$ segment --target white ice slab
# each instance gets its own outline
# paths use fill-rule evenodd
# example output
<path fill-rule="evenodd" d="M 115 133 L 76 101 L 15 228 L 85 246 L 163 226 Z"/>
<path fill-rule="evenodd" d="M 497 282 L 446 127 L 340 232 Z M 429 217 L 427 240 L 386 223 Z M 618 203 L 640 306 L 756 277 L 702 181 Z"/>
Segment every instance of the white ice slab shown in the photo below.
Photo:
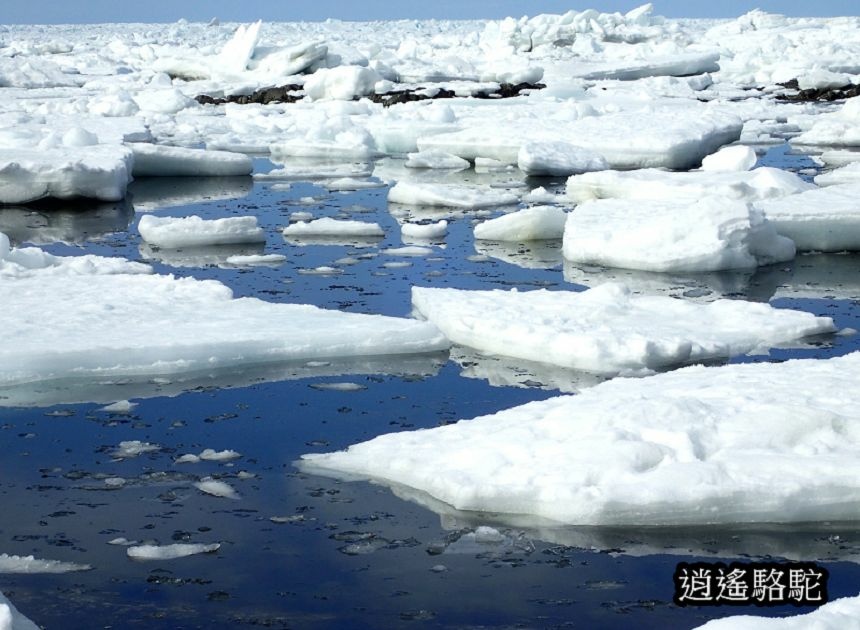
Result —
<path fill-rule="evenodd" d="M 148 269 L 145 265 L 95 257 L 55 258 L 53 266 L 26 270 L 8 260 L 38 249 L 12 250 L 4 254 L 0 248 L 0 294 L 0 329 L 16 343 L 0 346 L 0 385 L 11 385 L 73 377 L 107 379 L 114 377 L 171 374 L 290 361 L 421 353 L 445 349 L 449 344 L 433 325 L 406 319 L 323 310 L 309 305 L 271 303 L 251 298 L 234 299 L 230 289 L 217 281 L 154 275 L 131 275 L 125 270 Z M 95 275 L 101 265 L 114 275 Z M 16 275 L 8 276 L 4 266 L 18 269 Z"/>
<path fill-rule="evenodd" d="M 32 149 L 0 149 L 0 204 L 26 203 L 45 198 L 68 199 L 78 197 L 84 197 L 107 201 L 116 201 L 124 199 L 132 168 L 132 151 L 120 146 L 102 145 L 70 148 L 62 147 L 42 150 Z"/>
<path fill-rule="evenodd" d="M 630 61 L 607 64 L 604 67 L 593 69 L 580 77 L 592 80 L 605 80 L 610 79 L 626 81 L 631 81 L 648 77 L 667 76 L 687 76 L 720 71 L 720 67 L 718 62 L 721 55 L 717 52 L 707 51 L 673 55 L 661 58 L 653 58 L 646 61 Z"/>
<path fill-rule="evenodd" d="M 296 222 L 282 229 L 283 236 L 302 236 L 359 237 L 383 237 L 384 232 L 378 223 L 374 223 L 351 220 L 339 220 L 326 217 L 306 222 Z"/>
<path fill-rule="evenodd" d="M 738 615 L 712 620 L 698 627 L 697 630 L 854 630 L 860 630 L 860 596 L 836 599 L 809 613 L 778 618 L 764 617 L 749 615 Z"/>
<path fill-rule="evenodd" d="M 561 176 L 567 176 L 579 173 L 604 170 L 609 168 L 607 161 L 598 153 L 567 142 L 553 141 L 538 141 L 524 143 L 519 150 L 517 158 L 518 167 L 528 175 Z"/>
<path fill-rule="evenodd" d="M 518 203 L 520 197 L 510 192 L 486 186 L 471 186 L 455 184 L 423 184 L 407 182 L 399 182 L 389 190 L 388 199 L 390 203 L 397 203 L 410 206 L 422 206 L 445 207 L 464 209 L 474 209 L 487 207 L 511 205 Z"/>
<path fill-rule="evenodd" d="M 127 556 L 136 560 L 165 560 L 181 558 L 199 554 L 212 553 L 218 550 L 222 546 L 218 543 L 208 544 L 175 543 L 166 545 L 153 545 L 151 544 L 127 547 Z"/>
<path fill-rule="evenodd" d="M 607 199 L 586 202 L 576 207 L 568 216 L 564 234 L 563 255 L 568 261 L 659 272 L 701 272 L 748 268 L 790 260 L 795 256 L 795 244 L 784 236 L 779 235 L 760 210 L 745 202 L 716 197 L 707 197 L 700 200 L 641 200 Z"/>
<path fill-rule="evenodd" d="M 819 175 L 814 178 L 814 182 L 820 186 L 830 186 L 842 184 L 856 183 L 860 183 L 860 161 L 857 161 Z"/>
<path fill-rule="evenodd" d="M 383 78 L 371 68 L 349 65 L 332 68 L 325 68 L 318 70 L 304 82 L 304 90 L 307 97 L 314 100 L 330 99 L 341 100 L 351 100 L 358 97 L 373 94 L 375 84 Z"/>
<path fill-rule="evenodd" d="M 703 304 L 661 296 L 636 296 L 623 284 L 606 284 L 583 292 L 557 291 L 470 291 L 413 287 L 412 304 L 424 318 L 436 325 L 452 342 L 486 352 L 605 374 L 651 370 L 668 366 L 744 354 L 753 350 L 793 341 L 809 335 L 835 332 L 831 318 L 818 318 L 808 313 L 773 308 L 768 305 L 737 300 L 724 300 Z"/>
<path fill-rule="evenodd" d="M 791 140 L 792 144 L 803 145 L 846 146 L 860 146 L 860 96 L 846 100 L 842 108 L 835 112 L 822 115 L 816 120 L 810 129 Z"/>
<path fill-rule="evenodd" d="M 201 177 L 223 176 L 225 177 L 250 175 L 253 168 L 252 159 L 246 155 L 224 151 L 210 151 L 141 143 L 131 143 L 127 146 L 133 151 L 134 163 L 132 174 L 136 177 L 149 176 L 182 176 Z"/>
<path fill-rule="evenodd" d="M 763 167 L 750 171 L 710 172 L 705 171 L 669 172 L 657 169 L 647 169 L 625 172 L 608 170 L 571 176 L 567 182 L 566 195 L 570 200 L 579 202 L 591 199 L 615 198 L 628 199 L 665 199 L 669 200 L 681 198 L 698 199 L 708 196 L 721 196 L 730 199 L 756 200 L 782 196 L 813 189 L 814 186 L 793 173 L 772 167 Z"/>
<path fill-rule="evenodd" d="M 860 250 L 860 182 L 830 186 L 780 198 L 761 201 L 755 204 L 766 216 L 778 233 L 794 240 L 798 250 L 807 251 L 811 250 L 832 252 L 846 250 L 855 251 Z"/>
<path fill-rule="evenodd" d="M 38 626 L 18 611 L 9 599 L 0 592 L 0 630 L 39 630 Z"/>
<path fill-rule="evenodd" d="M 485 240 L 508 241 L 524 241 L 550 239 L 562 239 L 567 215 L 564 209 L 554 206 L 535 206 L 508 214 L 477 224 L 474 229 L 475 238 Z"/>
<path fill-rule="evenodd" d="M 168 249 L 265 242 L 265 232 L 257 225 L 257 218 L 253 216 L 235 217 L 207 220 L 195 215 L 180 218 L 170 217 L 161 217 L 148 214 L 141 217 L 138 224 L 138 230 L 145 241 L 152 246 Z"/>
<path fill-rule="evenodd" d="M 732 171 L 749 171 L 754 167 L 757 161 L 757 156 L 755 152 L 751 147 L 742 145 L 737 145 L 733 146 L 725 147 L 703 159 L 701 167 L 703 171 L 719 172 Z"/>
<path fill-rule="evenodd" d="M 327 474 L 366 477 L 419 490 L 459 510 L 536 516 L 567 524 L 644 526 L 719 523 L 788 522 L 856 520 L 860 511 L 860 395 L 855 385 L 860 374 L 860 352 L 839 358 L 731 365 L 715 368 L 695 366 L 643 379 L 614 379 L 573 396 L 562 396 L 433 429 L 389 434 L 336 453 L 303 456 L 302 469 Z"/>

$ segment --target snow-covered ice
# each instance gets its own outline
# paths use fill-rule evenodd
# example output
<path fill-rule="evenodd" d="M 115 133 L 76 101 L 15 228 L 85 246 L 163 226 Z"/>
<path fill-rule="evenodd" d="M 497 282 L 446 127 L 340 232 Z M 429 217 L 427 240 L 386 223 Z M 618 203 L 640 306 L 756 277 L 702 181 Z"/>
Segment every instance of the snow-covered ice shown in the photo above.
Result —
<path fill-rule="evenodd" d="M 148 214 L 141 217 L 138 223 L 138 230 L 143 238 L 148 244 L 160 248 L 171 249 L 265 242 L 265 232 L 257 225 L 257 218 L 253 216 L 235 217 L 207 220 L 195 215 L 180 218 L 155 216 Z"/>
<path fill-rule="evenodd" d="M 433 429 L 387 434 L 336 453 L 304 455 L 300 464 L 305 471 L 370 478 L 382 483 L 412 487 L 460 510 L 537 516 L 561 523 L 592 525 L 658 525 L 855 520 L 860 509 L 858 474 L 857 388 L 853 386 L 860 372 L 860 352 L 838 358 L 706 367 L 694 366 L 642 379 L 614 379 L 573 396 L 561 396 Z"/>
<path fill-rule="evenodd" d="M 564 232 L 563 255 L 568 261 L 661 272 L 702 272 L 746 268 L 791 260 L 795 254 L 795 245 L 790 239 L 777 233 L 777 227 L 769 222 L 760 210 L 748 203 L 719 197 L 705 197 L 699 201 L 675 200 L 605 199 L 586 202 L 576 207 L 568 216 Z"/>
<path fill-rule="evenodd" d="M 559 239 L 563 237 L 567 215 L 564 209 L 553 206 L 534 206 L 479 223 L 474 230 L 476 239 L 503 241 L 524 241 L 548 239 Z"/>
<path fill-rule="evenodd" d="M 703 304 L 659 296 L 635 296 L 622 284 L 605 284 L 583 292 L 557 291 L 467 291 L 444 288 L 412 288 L 412 304 L 422 316 L 436 325 L 452 342 L 486 352 L 599 373 L 635 372 L 718 358 L 724 358 L 796 340 L 811 335 L 835 332 L 833 321 L 803 312 L 772 308 L 768 305 L 735 300 L 724 300 Z"/>
<path fill-rule="evenodd" d="M 810 250 L 831 252 L 849 250 L 855 251 L 860 250 L 860 182 L 825 187 L 779 198 L 760 201 L 755 204 L 764 214 L 779 234 L 791 238 L 795 243 L 798 250 L 806 251 Z"/>

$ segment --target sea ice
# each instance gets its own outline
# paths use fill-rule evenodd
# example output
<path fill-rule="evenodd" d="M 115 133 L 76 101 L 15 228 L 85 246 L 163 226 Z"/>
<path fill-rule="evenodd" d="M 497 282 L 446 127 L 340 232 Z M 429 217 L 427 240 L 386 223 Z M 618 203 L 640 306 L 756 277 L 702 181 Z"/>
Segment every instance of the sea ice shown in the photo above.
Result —
<path fill-rule="evenodd" d="M 409 153 L 404 166 L 408 168 L 447 169 L 453 169 L 460 170 L 469 168 L 471 165 L 467 160 L 442 151 L 431 150 L 421 152 Z"/>
<path fill-rule="evenodd" d="M 134 157 L 132 175 L 136 177 L 151 176 L 229 177 L 250 175 L 253 167 L 251 158 L 246 155 L 224 151 L 210 151 L 142 143 L 130 143 L 126 145 L 132 150 Z"/>
<path fill-rule="evenodd" d="M 697 630 L 850 630 L 860 630 L 860 596 L 837 599 L 829 602 L 809 613 L 777 618 L 743 615 L 731 616 L 713 620 L 697 627 Z"/>
<path fill-rule="evenodd" d="M 443 238 L 447 233 L 448 223 L 445 219 L 437 222 L 423 224 L 415 223 L 403 223 L 401 226 L 401 233 L 404 238 L 430 240 Z"/>
<path fill-rule="evenodd" d="M 180 558 L 199 554 L 212 553 L 221 548 L 220 543 L 204 544 L 175 543 L 166 545 L 153 545 L 149 544 L 145 545 L 132 546 L 127 548 L 127 555 L 136 560 L 166 560 Z"/>
<path fill-rule="evenodd" d="M 477 224 L 474 229 L 475 239 L 502 241 L 524 241 L 548 239 L 559 239 L 563 237 L 567 215 L 564 209 L 553 206 L 535 206 L 508 214 Z"/>
<path fill-rule="evenodd" d="M 380 237 L 385 235 L 379 224 L 352 220 L 339 220 L 326 217 L 306 222 L 295 222 L 282 229 L 282 235 L 291 237 L 300 236 L 357 237 Z"/>
<path fill-rule="evenodd" d="M 657 169 L 646 169 L 626 172 L 604 171 L 574 175 L 567 180 L 566 194 L 569 200 L 580 202 L 592 199 L 614 198 L 625 199 L 699 199 L 709 196 L 720 196 L 729 199 L 756 200 L 782 196 L 814 189 L 815 186 L 805 181 L 796 174 L 772 167 L 763 167 L 749 171 L 711 172 L 707 171 L 669 172 Z"/>
<path fill-rule="evenodd" d="M 307 97 L 314 100 L 330 99 L 341 100 L 351 100 L 356 97 L 367 96 L 373 94 L 376 83 L 383 78 L 370 68 L 366 67 L 346 65 L 333 68 L 325 68 L 318 70 L 305 81 L 304 90 Z"/>
<path fill-rule="evenodd" d="M 474 209 L 487 207 L 511 205 L 518 203 L 518 196 L 510 192 L 492 188 L 451 184 L 424 184 L 405 182 L 400 181 L 389 190 L 388 198 L 389 202 L 412 206 L 433 206 L 466 209 Z"/>
<path fill-rule="evenodd" d="M 856 381 L 860 372 L 860 352 L 837 358 L 688 368 L 642 379 L 615 379 L 571 396 L 561 396 L 437 428 L 384 435 L 337 453 L 304 455 L 299 466 L 307 472 L 365 477 L 418 490 L 459 510 L 535 516 L 567 524 L 643 526 L 856 520 L 860 506 L 860 437 Z"/>
<path fill-rule="evenodd" d="M 814 182 L 820 186 L 831 186 L 841 184 L 860 183 L 860 161 L 856 161 L 847 164 L 841 167 L 818 175 L 814 178 Z"/>
<path fill-rule="evenodd" d="M 241 498 L 236 490 L 227 483 L 222 481 L 213 479 L 210 477 L 205 477 L 199 481 L 193 484 L 197 489 L 206 494 L 221 498 L 226 498 L 235 500 Z"/>
<path fill-rule="evenodd" d="M 132 151 L 121 146 L 111 145 L 94 145 L 90 146 L 41 149 L 0 149 L 0 204 L 26 203 L 45 198 L 68 199 L 78 197 L 83 197 L 107 201 L 118 201 L 125 197 L 127 185 L 130 181 L 133 162 Z"/>
<path fill-rule="evenodd" d="M 24 556 L 10 555 L 4 553 L 0 555 L 0 574 L 60 574 L 65 573 L 91 570 L 92 566 L 84 564 L 51 560 L 38 559 L 33 556 Z"/>
<path fill-rule="evenodd" d="M 792 144 L 800 145 L 849 146 L 860 146 L 860 96 L 846 100 L 844 104 L 838 111 L 817 117 L 811 128 L 791 140 Z"/>
<path fill-rule="evenodd" d="M 271 303 L 253 298 L 234 298 L 231 289 L 216 281 L 153 275 L 147 265 L 94 256 L 56 257 L 35 248 L 10 249 L 4 234 L 0 240 L 0 329 L 17 342 L 0 346 L 0 385 L 4 386 L 73 377 L 104 379 L 164 375 L 290 361 L 423 353 L 447 349 L 448 343 L 433 325 L 407 319 L 324 310 L 310 305 Z M 135 322 L 131 335 L 128 322 Z"/>
<path fill-rule="evenodd" d="M 790 260 L 795 256 L 795 245 L 790 239 L 778 234 L 776 226 L 769 223 L 762 212 L 748 203 L 717 197 L 705 197 L 699 201 L 687 200 L 644 200 L 608 199 L 585 202 L 568 214 L 564 233 L 563 254 L 568 261 L 661 272 L 701 272 L 747 268 Z"/>
<path fill-rule="evenodd" d="M 783 197 L 756 202 L 756 207 L 762 211 L 778 233 L 794 240 L 798 250 L 807 251 L 811 250 L 833 252 L 847 250 L 860 251 L 860 181 L 855 183 L 835 185 Z"/>
<path fill-rule="evenodd" d="M 266 242 L 265 232 L 259 227 L 255 216 L 232 217 L 210 220 L 206 220 L 196 215 L 179 218 L 169 217 L 160 217 L 148 214 L 141 217 L 138 223 L 138 230 L 143 240 L 154 247 L 170 249 L 188 248 L 206 246 Z"/>
<path fill-rule="evenodd" d="M 757 157 L 755 151 L 750 147 L 742 145 L 725 147 L 703 159 L 701 169 L 704 171 L 714 172 L 735 171 L 749 171 L 754 167 L 757 161 Z"/>
<path fill-rule="evenodd" d="M 453 343 L 470 347 L 485 353 L 503 355 L 598 373 L 628 373 L 718 358 L 725 358 L 800 339 L 806 336 L 834 332 L 835 327 L 831 318 L 820 318 L 804 312 L 772 308 L 768 305 L 736 300 L 724 300 L 703 304 L 661 296 L 636 296 L 622 284 L 605 284 L 583 292 L 537 290 L 528 292 L 506 291 L 467 291 L 444 288 L 412 288 L 412 303 L 417 312 L 437 326 Z"/>
<path fill-rule="evenodd" d="M 39 630 L 38 626 L 18 611 L 9 599 L 4 596 L 0 591 L 0 630 Z"/>
<path fill-rule="evenodd" d="M 564 176 L 591 171 L 598 171 L 608 169 L 609 165 L 601 155 L 593 151 L 566 142 L 554 141 L 537 141 L 525 143 L 520 147 L 517 158 L 518 167 L 528 175 Z"/>

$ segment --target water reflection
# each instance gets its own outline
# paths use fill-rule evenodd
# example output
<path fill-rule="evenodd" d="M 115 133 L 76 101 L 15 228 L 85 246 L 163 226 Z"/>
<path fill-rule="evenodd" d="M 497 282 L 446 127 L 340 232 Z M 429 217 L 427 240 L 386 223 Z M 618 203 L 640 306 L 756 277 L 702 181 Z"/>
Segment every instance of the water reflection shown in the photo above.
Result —
<path fill-rule="evenodd" d="M 69 378 L 17 385 L 12 387 L 0 387 L 0 407 L 46 407 L 61 404 L 72 404 L 88 402 L 104 404 L 117 401 L 158 397 L 174 397 L 189 391 L 247 387 L 256 384 L 310 378 L 368 375 L 384 375 L 414 378 L 435 376 L 448 359 L 447 351 L 427 354 L 366 357 L 320 361 L 285 362 L 166 375 L 154 378 L 151 374 L 140 378 L 126 377 L 99 381 L 91 377 Z"/>
<path fill-rule="evenodd" d="M 563 259 L 561 247 L 561 240 L 546 240 L 523 242 L 501 242 L 476 240 L 474 248 L 479 253 L 525 269 L 553 269 L 563 264 Z"/>
<path fill-rule="evenodd" d="M 10 237 L 13 244 L 18 245 L 26 243 L 37 245 L 54 243 L 77 244 L 99 239 L 105 235 L 120 232 L 126 232 L 134 217 L 134 211 L 130 203 L 124 202 L 110 204 L 87 205 L 70 203 L 48 207 L 37 206 L 23 207 L 0 207 L 0 231 Z"/>
<path fill-rule="evenodd" d="M 153 177 L 137 179 L 129 185 L 128 194 L 133 203 L 134 209 L 138 211 L 152 211 L 163 208 L 242 198 L 250 194 L 254 183 L 251 177 Z"/>

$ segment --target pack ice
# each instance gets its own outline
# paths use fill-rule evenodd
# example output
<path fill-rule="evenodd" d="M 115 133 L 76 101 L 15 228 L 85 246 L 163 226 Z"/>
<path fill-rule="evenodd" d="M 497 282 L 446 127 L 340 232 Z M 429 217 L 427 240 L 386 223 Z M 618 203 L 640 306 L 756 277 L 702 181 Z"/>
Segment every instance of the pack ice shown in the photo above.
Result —
<path fill-rule="evenodd" d="M 449 344 L 432 324 L 406 319 L 323 310 L 309 305 L 272 303 L 252 298 L 234 298 L 230 289 L 217 281 L 156 275 L 144 264 L 94 256 L 76 257 L 51 256 L 36 248 L 11 249 L 5 236 L 0 234 L 0 324 L 8 336 L 17 342 L 0 348 L 0 382 L 3 386 L 74 377 L 110 377 L 171 374 L 286 361 L 420 353 L 445 349 Z"/>
<path fill-rule="evenodd" d="M 614 379 L 573 396 L 561 396 L 432 429 L 388 434 L 335 453 L 304 455 L 299 465 L 305 470 L 335 476 L 361 477 L 415 489 L 459 510 L 536 516 L 560 523 L 590 525 L 674 525 L 857 520 L 860 513 L 858 396 L 855 384 L 860 373 L 860 352 L 833 359 L 741 364 L 718 367 L 693 366 L 643 379 Z"/>
<path fill-rule="evenodd" d="M 780 235 L 759 209 L 746 202 L 717 197 L 706 197 L 697 201 L 681 199 L 666 200 L 603 199 L 586 202 L 576 207 L 568 216 L 564 231 L 563 254 L 567 261 L 660 272 L 704 272 L 748 268 L 791 260 L 795 254 L 795 245 L 790 239 Z"/>
<path fill-rule="evenodd" d="M 818 334 L 836 331 L 832 320 L 797 311 L 774 308 L 768 305 L 736 300 L 723 300 L 702 304 L 661 296 L 636 296 L 622 284 L 606 284 L 581 292 L 559 291 L 467 291 L 444 288 L 412 288 L 412 303 L 418 313 L 437 326 L 454 343 L 490 353 L 605 374 L 651 370 L 703 360 L 728 357 Z"/>

